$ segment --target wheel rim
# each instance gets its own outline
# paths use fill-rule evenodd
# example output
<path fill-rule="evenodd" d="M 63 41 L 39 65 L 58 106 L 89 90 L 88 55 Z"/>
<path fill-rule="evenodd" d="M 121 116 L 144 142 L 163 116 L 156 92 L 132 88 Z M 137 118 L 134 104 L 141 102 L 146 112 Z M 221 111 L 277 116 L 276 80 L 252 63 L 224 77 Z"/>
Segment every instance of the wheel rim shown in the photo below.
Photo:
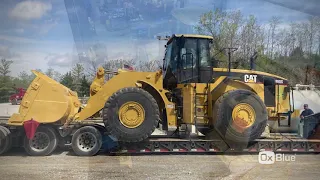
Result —
<path fill-rule="evenodd" d="M 247 128 L 253 125 L 256 119 L 256 115 L 254 110 L 252 106 L 246 103 L 241 103 L 237 105 L 236 105 L 233 110 L 232 113 L 232 119 L 234 123 L 234 124 L 243 129 Z"/>
<path fill-rule="evenodd" d="M 95 145 L 96 147 L 98 141 L 97 140 L 96 136 L 93 133 L 89 132 L 85 132 L 81 134 L 80 134 L 77 139 L 77 144 L 78 148 L 85 152 L 88 152 L 95 148 Z"/>
<path fill-rule="evenodd" d="M 141 125 L 143 122 L 145 118 L 145 112 L 143 106 L 136 102 L 127 102 L 120 107 L 119 112 L 119 119 L 120 121 L 125 127 L 130 128 L 135 128 Z"/>
<path fill-rule="evenodd" d="M 30 140 L 29 143 L 31 145 L 31 149 L 38 152 L 46 150 L 50 144 L 50 140 L 49 135 L 43 132 L 36 132 L 33 139 Z"/>

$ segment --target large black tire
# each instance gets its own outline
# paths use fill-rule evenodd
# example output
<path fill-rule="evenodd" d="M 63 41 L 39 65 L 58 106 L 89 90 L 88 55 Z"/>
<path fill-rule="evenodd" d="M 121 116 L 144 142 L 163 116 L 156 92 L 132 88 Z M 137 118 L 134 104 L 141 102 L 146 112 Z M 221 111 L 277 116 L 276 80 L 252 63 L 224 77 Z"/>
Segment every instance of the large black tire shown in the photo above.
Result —
<path fill-rule="evenodd" d="M 0 126 L 2 128 L 6 131 L 8 135 L 7 135 L 9 142 L 9 146 L 8 146 L 6 151 L 9 151 L 12 147 L 13 140 L 11 131 L 6 127 L 2 126 Z"/>
<path fill-rule="evenodd" d="M 138 142 L 143 140 L 149 137 L 153 132 L 157 126 L 160 119 L 160 114 L 157 102 L 148 92 L 142 89 L 134 87 L 130 87 L 128 88 L 124 88 L 114 93 L 107 101 L 103 110 L 103 118 L 105 126 L 107 131 L 119 141 L 128 142 Z M 125 126 L 120 122 L 119 117 L 119 109 L 121 106 L 130 101 L 132 101 L 140 104 L 143 108 L 145 113 L 145 117 L 143 122 L 138 126 L 134 128 L 129 128 Z"/>
<path fill-rule="evenodd" d="M 58 145 L 58 138 L 56 132 L 53 128 L 45 126 L 39 126 L 37 129 L 37 130 L 33 139 L 28 139 L 26 135 L 24 138 L 24 148 L 27 153 L 31 156 L 46 156 L 51 155 Z"/>
<path fill-rule="evenodd" d="M 72 137 L 72 148 L 76 155 L 77 154 L 79 156 L 91 156 L 96 155 L 99 151 L 102 145 L 102 136 L 100 132 L 94 127 L 90 126 L 86 126 L 82 127 L 75 132 Z"/>
<path fill-rule="evenodd" d="M 250 91 L 246 90 L 233 90 L 227 92 L 220 97 L 216 102 L 213 109 L 213 115 L 215 115 L 214 127 L 219 133 L 227 142 L 234 143 L 241 143 L 239 144 L 247 143 L 255 139 L 259 138 L 264 131 L 267 124 L 268 115 L 266 107 L 262 100 L 254 93 Z M 241 131 L 237 128 L 232 125 L 232 112 L 235 106 L 241 103 L 245 103 L 250 105 L 254 110 L 256 116 L 253 124 L 245 129 L 241 129 Z"/>
<path fill-rule="evenodd" d="M 0 155 L 5 153 L 11 148 L 12 142 L 12 137 L 10 131 L 10 130 L 3 126 L 0 126 Z"/>

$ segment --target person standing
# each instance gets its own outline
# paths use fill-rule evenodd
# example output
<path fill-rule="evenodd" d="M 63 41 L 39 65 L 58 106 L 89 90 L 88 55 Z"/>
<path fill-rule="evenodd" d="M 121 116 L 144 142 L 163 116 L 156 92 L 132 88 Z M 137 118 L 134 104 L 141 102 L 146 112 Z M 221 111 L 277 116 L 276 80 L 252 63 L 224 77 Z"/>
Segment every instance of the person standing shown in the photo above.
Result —
<path fill-rule="evenodd" d="M 300 116 L 301 120 L 305 118 L 307 116 L 314 114 L 314 113 L 308 106 L 308 104 L 304 104 L 304 111 L 302 112 Z"/>
<path fill-rule="evenodd" d="M 308 104 L 304 104 L 304 110 L 300 115 L 300 123 L 298 123 L 298 132 L 299 136 L 303 137 L 303 133 L 302 135 L 303 131 L 304 121 L 303 121 L 305 117 L 311 115 L 315 113 L 308 107 Z"/>

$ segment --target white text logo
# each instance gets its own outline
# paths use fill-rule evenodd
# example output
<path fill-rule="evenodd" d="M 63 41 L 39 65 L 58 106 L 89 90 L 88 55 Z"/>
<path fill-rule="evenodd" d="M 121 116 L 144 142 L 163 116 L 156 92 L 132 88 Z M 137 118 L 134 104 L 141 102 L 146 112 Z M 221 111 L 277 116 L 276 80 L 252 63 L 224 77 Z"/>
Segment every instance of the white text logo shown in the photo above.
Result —
<path fill-rule="evenodd" d="M 257 80 L 257 75 L 246 75 L 248 74 L 244 75 L 244 81 L 247 82 L 256 82 Z"/>
<path fill-rule="evenodd" d="M 259 155 L 258 160 L 260 164 L 274 164 L 276 162 L 294 162 L 296 158 L 295 155 L 276 154 L 274 152 L 270 151 L 261 151 L 263 152 L 259 152 Z"/>
<path fill-rule="evenodd" d="M 274 81 L 278 84 L 283 84 L 284 83 L 283 80 L 276 80 Z"/>
<path fill-rule="evenodd" d="M 258 158 L 260 164 L 273 164 L 275 161 L 275 153 L 270 151 L 262 151 L 264 152 L 259 152 L 259 158 L 258 156 L 259 160 Z"/>

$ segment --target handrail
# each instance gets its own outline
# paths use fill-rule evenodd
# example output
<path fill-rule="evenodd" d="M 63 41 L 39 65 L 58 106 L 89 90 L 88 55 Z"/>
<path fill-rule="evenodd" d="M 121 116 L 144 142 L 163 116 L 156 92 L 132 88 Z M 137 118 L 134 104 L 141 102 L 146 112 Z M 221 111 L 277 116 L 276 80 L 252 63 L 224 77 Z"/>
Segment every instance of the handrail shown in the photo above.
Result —
<path fill-rule="evenodd" d="M 312 84 L 308 85 L 297 84 L 293 87 L 291 87 L 295 90 L 313 90 L 317 89 L 320 90 L 320 86 L 316 86 Z"/>

